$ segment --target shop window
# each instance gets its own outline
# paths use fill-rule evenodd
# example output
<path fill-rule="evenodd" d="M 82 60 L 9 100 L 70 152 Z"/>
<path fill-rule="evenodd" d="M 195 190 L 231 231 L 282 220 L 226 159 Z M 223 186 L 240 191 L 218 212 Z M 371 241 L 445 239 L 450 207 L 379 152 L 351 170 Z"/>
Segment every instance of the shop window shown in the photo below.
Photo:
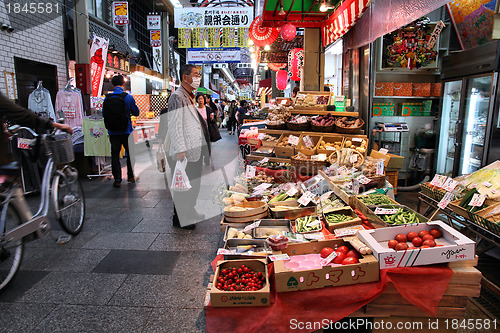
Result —
<path fill-rule="evenodd" d="M 102 20 L 106 21 L 107 15 L 106 11 L 107 12 L 105 4 L 107 2 L 104 0 L 88 0 L 87 2 L 88 12 L 93 15 L 101 19 Z"/>

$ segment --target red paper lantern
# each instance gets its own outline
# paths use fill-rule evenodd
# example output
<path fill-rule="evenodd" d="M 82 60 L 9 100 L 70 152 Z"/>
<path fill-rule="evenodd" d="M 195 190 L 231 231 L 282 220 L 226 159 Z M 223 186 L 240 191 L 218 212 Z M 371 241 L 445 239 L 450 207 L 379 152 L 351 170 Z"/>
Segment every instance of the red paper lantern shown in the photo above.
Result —
<path fill-rule="evenodd" d="M 288 74 L 286 70 L 278 70 L 276 74 L 276 84 L 278 89 L 281 90 L 285 90 L 287 85 L 288 78 Z"/>
<path fill-rule="evenodd" d="M 284 40 L 289 41 L 293 40 L 295 38 L 296 34 L 296 27 L 292 24 L 288 23 L 284 25 L 283 25 L 281 29 L 281 36 Z"/>
<path fill-rule="evenodd" d="M 266 45 L 271 45 L 277 38 L 279 36 L 280 30 L 279 28 L 269 27 L 261 27 L 262 21 L 261 16 L 257 16 L 251 24 L 249 31 L 249 38 L 253 41 L 255 45 L 263 47 Z"/>
<path fill-rule="evenodd" d="M 268 63 L 268 67 L 272 70 L 275 71 L 281 70 L 279 69 L 284 69 L 287 65 L 286 63 Z"/>
<path fill-rule="evenodd" d="M 295 48 L 291 50 L 290 49 L 288 56 L 288 67 L 290 79 L 294 81 L 299 81 L 301 80 L 301 76 L 300 72 L 302 67 L 303 67 L 304 57 L 304 50 L 301 48 Z"/>

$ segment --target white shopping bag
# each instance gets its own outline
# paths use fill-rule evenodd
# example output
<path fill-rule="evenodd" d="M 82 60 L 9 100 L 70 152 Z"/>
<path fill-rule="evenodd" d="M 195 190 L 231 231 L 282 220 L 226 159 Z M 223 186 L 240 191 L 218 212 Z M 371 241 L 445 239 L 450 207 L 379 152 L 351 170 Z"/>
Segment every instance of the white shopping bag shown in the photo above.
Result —
<path fill-rule="evenodd" d="M 185 170 L 187 163 L 187 158 L 182 161 L 177 160 L 173 175 L 172 183 L 171 187 L 173 191 L 183 192 L 188 190 L 192 188 L 191 187 L 189 179 L 186 174 Z"/>
<path fill-rule="evenodd" d="M 163 147 L 163 146 L 160 142 L 160 146 L 158 151 L 156 152 L 157 166 L 159 172 L 164 173 L 166 170 L 166 156 Z"/>

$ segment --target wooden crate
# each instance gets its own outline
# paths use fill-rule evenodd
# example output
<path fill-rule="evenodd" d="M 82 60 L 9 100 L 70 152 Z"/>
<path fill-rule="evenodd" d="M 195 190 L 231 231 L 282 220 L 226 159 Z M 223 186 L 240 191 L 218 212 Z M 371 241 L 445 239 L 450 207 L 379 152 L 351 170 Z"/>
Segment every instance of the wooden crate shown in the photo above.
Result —
<path fill-rule="evenodd" d="M 389 182 L 394 188 L 394 194 L 397 194 L 398 179 L 398 175 L 399 171 L 395 170 L 396 171 L 386 170 L 385 171 L 386 177 Z"/>

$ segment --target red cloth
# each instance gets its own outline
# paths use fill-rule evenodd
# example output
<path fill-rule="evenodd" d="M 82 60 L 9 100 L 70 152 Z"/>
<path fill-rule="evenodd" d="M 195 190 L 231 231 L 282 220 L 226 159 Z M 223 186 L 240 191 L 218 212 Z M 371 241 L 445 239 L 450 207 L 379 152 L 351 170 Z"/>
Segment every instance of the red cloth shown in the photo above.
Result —
<path fill-rule="evenodd" d="M 216 308 L 208 306 L 206 310 L 206 329 L 207 333 L 216 332 L 255 332 L 259 331 L 274 332 L 291 332 L 291 320 L 295 319 L 299 322 L 321 322 L 325 319 L 335 322 L 351 314 L 376 298 L 383 293 L 389 282 L 393 282 L 403 297 L 416 306 L 429 313 L 435 314 L 440 300 L 450 281 L 453 271 L 444 265 L 384 269 L 380 271 L 380 281 L 370 283 L 293 292 L 276 293 L 274 279 L 271 279 L 271 306 L 267 307 L 235 308 Z M 425 301 L 418 296 L 422 290 L 426 290 L 426 296 Z M 299 332 L 308 332 L 308 330 L 295 330 Z"/>

